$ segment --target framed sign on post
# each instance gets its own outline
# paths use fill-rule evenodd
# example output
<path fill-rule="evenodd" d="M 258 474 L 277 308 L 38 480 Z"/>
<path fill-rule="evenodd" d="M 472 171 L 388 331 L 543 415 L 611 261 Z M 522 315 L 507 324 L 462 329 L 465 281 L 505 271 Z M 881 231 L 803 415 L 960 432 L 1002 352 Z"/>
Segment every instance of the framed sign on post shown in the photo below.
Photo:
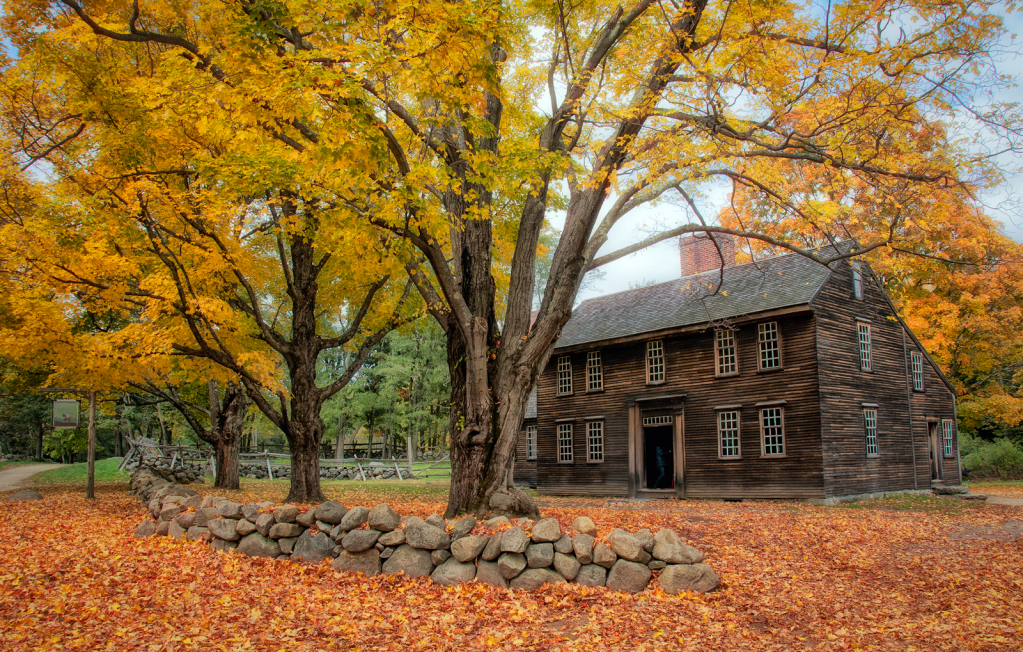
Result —
<path fill-rule="evenodd" d="M 79 427 L 79 401 L 75 400 L 58 399 L 52 402 L 52 427 L 57 430 L 66 429 L 75 429 Z"/>

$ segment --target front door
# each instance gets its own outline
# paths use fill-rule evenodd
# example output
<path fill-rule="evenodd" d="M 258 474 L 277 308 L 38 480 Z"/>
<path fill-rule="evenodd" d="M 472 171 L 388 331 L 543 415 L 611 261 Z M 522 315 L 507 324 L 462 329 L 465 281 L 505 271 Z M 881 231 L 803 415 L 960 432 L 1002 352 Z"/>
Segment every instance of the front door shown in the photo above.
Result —
<path fill-rule="evenodd" d="M 671 416 L 644 419 L 643 432 L 643 488 L 650 490 L 670 490 L 675 487 L 674 436 L 675 427 Z"/>
<path fill-rule="evenodd" d="M 941 458 L 939 454 L 939 424 L 936 422 L 928 422 L 928 444 L 930 460 L 931 481 L 941 481 Z"/>

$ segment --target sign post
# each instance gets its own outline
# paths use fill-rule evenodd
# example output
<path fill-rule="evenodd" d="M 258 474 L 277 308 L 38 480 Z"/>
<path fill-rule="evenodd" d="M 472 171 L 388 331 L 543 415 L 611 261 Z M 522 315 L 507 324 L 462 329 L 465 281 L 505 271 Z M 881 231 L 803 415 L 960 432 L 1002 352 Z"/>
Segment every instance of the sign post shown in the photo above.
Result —
<path fill-rule="evenodd" d="M 89 398 L 89 409 L 87 459 L 87 482 L 86 499 L 94 499 L 95 471 L 96 419 L 96 394 L 95 390 L 86 391 L 73 388 L 42 388 L 38 391 L 64 393 L 87 394 Z M 53 401 L 52 415 L 54 429 L 73 429 L 79 427 L 79 412 L 77 400 L 58 400 Z"/>

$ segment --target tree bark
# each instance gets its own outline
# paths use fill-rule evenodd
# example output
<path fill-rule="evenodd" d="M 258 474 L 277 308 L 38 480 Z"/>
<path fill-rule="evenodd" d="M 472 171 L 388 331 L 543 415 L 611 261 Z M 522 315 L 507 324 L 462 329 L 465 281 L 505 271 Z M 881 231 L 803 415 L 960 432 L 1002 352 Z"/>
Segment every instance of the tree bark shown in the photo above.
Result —
<path fill-rule="evenodd" d="M 38 421 L 37 426 L 36 446 L 35 457 L 36 461 L 41 462 L 43 461 L 43 447 L 44 427 L 42 421 Z"/>
<path fill-rule="evenodd" d="M 215 403 L 211 401 L 211 428 L 209 437 L 215 448 L 216 476 L 214 484 L 215 488 L 240 489 L 240 450 L 243 434 L 244 418 L 251 404 L 251 400 L 244 389 L 237 384 L 229 383 L 225 391 L 224 401 L 220 403 L 215 383 L 211 383 L 213 393 L 210 398 L 217 397 Z M 212 411 L 216 404 L 216 414 Z"/>

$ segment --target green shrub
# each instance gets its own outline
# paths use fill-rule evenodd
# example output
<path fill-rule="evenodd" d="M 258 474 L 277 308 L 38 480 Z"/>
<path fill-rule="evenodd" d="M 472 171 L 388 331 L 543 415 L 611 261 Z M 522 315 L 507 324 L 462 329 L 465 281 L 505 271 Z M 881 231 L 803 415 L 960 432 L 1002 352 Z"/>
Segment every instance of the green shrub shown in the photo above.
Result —
<path fill-rule="evenodd" d="M 964 457 L 963 466 L 968 469 L 977 477 L 996 477 L 1000 479 L 1023 479 L 1023 450 L 1009 439 L 1002 438 L 990 443 L 981 441 L 981 445 L 968 454 L 961 440 L 961 450 Z"/>

